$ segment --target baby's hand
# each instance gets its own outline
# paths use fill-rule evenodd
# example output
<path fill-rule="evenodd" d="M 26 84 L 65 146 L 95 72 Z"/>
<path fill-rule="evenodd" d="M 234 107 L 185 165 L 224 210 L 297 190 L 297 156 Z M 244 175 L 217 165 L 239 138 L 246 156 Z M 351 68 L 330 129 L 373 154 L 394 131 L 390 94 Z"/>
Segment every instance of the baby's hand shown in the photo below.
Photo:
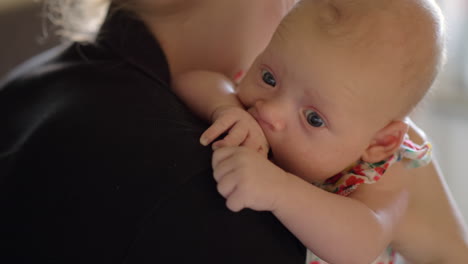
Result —
<path fill-rule="evenodd" d="M 245 110 L 237 106 L 224 106 L 217 109 L 214 113 L 212 119 L 213 119 L 213 123 L 202 135 L 200 139 L 200 143 L 205 146 L 209 144 L 223 133 L 228 132 L 228 134 L 222 139 L 215 142 L 212 146 L 214 150 L 223 147 L 244 146 L 250 148 L 259 153 L 266 156 L 268 152 L 269 146 L 264 134 L 261 128 L 255 119 Z"/>
<path fill-rule="evenodd" d="M 291 176 L 286 172 L 258 153 L 245 147 L 223 147 L 215 150 L 213 155 L 212 162 L 214 177 L 217 182 L 217 190 L 222 196 L 226 198 L 226 205 L 231 211 L 238 212 L 244 208 L 248 208 L 259 211 L 274 211 L 279 198 L 283 197 L 283 193 L 286 189 L 287 183 Z"/>

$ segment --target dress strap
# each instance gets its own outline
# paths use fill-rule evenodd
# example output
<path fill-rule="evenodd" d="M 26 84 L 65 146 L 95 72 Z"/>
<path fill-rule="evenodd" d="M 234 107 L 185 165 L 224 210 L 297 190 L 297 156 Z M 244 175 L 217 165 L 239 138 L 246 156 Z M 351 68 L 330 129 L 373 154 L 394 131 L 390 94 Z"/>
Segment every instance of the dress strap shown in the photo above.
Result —
<path fill-rule="evenodd" d="M 348 168 L 320 184 L 315 184 L 320 188 L 330 192 L 338 194 L 343 196 L 347 196 L 357 189 L 358 186 L 364 183 L 367 184 L 371 184 L 377 182 L 382 176 L 388 168 L 391 165 L 403 159 L 405 160 L 407 168 L 414 168 L 427 165 L 431 161 L 432 145 L 427 142 L 422 145 L 418 145 L 411 141 L 406 134 L 404 141 L 399 150 L 387 159 L 376 163 L 371 163 L 360 160 Z"/>

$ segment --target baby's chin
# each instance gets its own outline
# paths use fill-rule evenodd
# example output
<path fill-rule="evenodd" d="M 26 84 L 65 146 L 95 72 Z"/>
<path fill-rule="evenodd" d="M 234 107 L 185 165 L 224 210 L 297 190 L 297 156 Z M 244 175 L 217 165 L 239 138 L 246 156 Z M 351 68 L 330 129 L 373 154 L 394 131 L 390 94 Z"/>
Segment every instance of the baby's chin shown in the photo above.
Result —
<path fill-rule="evenodd" d="M 306 175 L 297 172 L 290 168 L 289 169 L 282 165 L 281 159 L 279 160 L 275 160 L 275 156 L 273 152 L 270 147 L 270 149 L 267 156 L 269 160 L 286 171 L 304 180 L 309 183 L 313 184 L 322 182 L 326 180 L 326 178 L 320 177 L 310 177 L 315 174 L 314 173 L 314 172 L 307 173 Z"/>
<path fill-rule="evenodd" d="M 270 161 L 283 169 L 287 170 L 287 168 L 283 166 L 285 165 L 284 163 L 286 162 L 287 165 L 287 161 L 284 160 L 280 152 L 278 155 L 275 155 L 275 154 L 271 148 L 270 147 L 267 157 Z"/>
<path fill-rule="evenodd" d="M 275 156 L 273 152 L 270 147 L 270 149 L 267 156 L 268 160 L 270 160 L 270 161 L 284 170 L 290 172 L 287 168 L 283 166 L 281 158 L 281 155 L 280 155 L 276 157 Z"/>

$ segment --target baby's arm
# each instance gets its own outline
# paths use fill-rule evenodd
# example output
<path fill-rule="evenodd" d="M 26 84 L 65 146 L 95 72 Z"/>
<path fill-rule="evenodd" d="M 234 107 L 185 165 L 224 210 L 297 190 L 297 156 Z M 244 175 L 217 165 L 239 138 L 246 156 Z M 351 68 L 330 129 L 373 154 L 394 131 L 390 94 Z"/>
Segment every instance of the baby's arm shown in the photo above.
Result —
<path fill-rule="evenodd" d="M 275 216 L 315 254 L 330 263 L 370 263 L 381 254 L 390 243 L 393 238 L 394 233 L 405 212 L 408 202 L 408 193 L 402 186 L 399 179 L 393 179 L 385 175 L 380 181 L 371 185 L 360 185 L 358 190 L 346 197 L 324 191 L 295 177 L 290 180 L 290 184 L 273 212 Z"/>
<path fill-rule="evenodd" d="M 296 176 L 286 172 L 274 164 L 248 149 L 242 148 L 223 148 L 215 151 L 213 158 L 214 177 L 218 184 L 218 190 L 227 200 L 227 206 L 235 212 L 245 208 L 262 211 L 269 210 L 299 239 L 318 256 L 330 263 L 371 263 L 390 243 L 393 234 L 407 207 L 408 193 L 402 186 L 401 181 L 398 177 L 384 177 L 377 183 L 370 185 L 362 185 L 348 198 L 324 191 Z"/>
<path fill-rule="evenodd" d="M 213 148 L 242 145 L 253 149 L 265 155 L 268 153 L 268 145 L 265 137 L 259 125 L 251 115 L 245 111 L 243 106 L 237 97 L 234 91 L 234 84 L 227 77 L 220 73 L 200 70 L 187 72 L 174 78 L 172 88 L 175 93 L 184 101 L 193 112 L 202 118 L 213 123 L 202 135 L 200 139 L 201 144 L 207 145 L 226 132 L 229 132 L 223 139 L 219 140 L 212 145 Z"/>
<path fill-rule="evenodd" d="M 172 86 L 173 91 L 185 102 L 192 111 L 200 117 L 212 123 L 212 115 L 218 108 L 230 106 L 243 109 L 242 105 L 235 94 L 234 85 L 227 77 L 220 73 L 200 70 L 198 71 L 192 71 L 184 73 L 174 78 Z"/>

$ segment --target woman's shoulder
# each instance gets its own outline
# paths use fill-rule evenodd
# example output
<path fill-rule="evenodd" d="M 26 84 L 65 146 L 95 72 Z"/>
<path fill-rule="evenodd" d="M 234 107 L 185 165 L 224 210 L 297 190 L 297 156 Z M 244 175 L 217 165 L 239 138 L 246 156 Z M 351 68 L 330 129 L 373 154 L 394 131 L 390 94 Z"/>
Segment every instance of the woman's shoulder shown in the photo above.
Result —
<path fill-rule="evenodd" d="M 91 141 L 96 139 L 92 131 L 100 130 L 123 144 L 135 144 L 128 140 L 142 134 L 152 137 L 163 136 L 169 139 L 170 135 L 162 135 L 167 131 L 192 131 L 192 134 L 184 134 L 189 138 L 196 138 L 204 126 L 180 101 L 169 89 L 169 84 L 160 82 L 108 49 L 94 45 L 75 44 L 58 47 L 42 54 L 26 62 L 11 73 L 0 86 L 0 125 L 3 131 L 0 141 L 0 154 L 16 149 L 26 140 L 30 140 L 35 135 L 53 128 L 55 133 L 60 134 L 68 133 L 72 136 L 80 136 L 86 132 Z M 126 139 L 120 139 L 116 137 L 125 137 Z M 129 135 L 124 135 L 124 131 Z"/>
<path fill-rule="evenodd" d="M 76 105 L 99 105 L 106 104 L 110 107 L 119 105 L 119 109 L 124 105 L 135 103 L 159 105 L 162 103 L 177 104 L 178 100 L 170 90 L 168 81 L 162 82 L 150 76 L 136 66 L 130 63 L 124 58 L 114 53 L 108 48 L 97 45 L 73 43 L 66 45 L 59 46 L 30 59 L 12 71 L 0 84 L 0 113 L 11 115 L 15 113 L 15 109 L 21 106 L 42 105 L 47 109 L 57 104 L 69 107 Z"/>
<path fill-rule="evenodd" d="M 121 58 L 115 55 L 109 50 L 105 48 L 90 44 L 88 45 L 75 43 L 58 46 L 42 53 L 28 60 L 11 71 L 0 83 L 0 98 L 3 98 L 9 94 L 17 92 L 29 97 L 32 94 L 26 93 L 26 91 L 34 93 L 41 92 L 49 92 L 61 90 L 68 94 L 78 89 L 84 92 L 97 92 L 110 86 L 115 83 L 130 82 L 134 82 L 144 77 L 140 75 L 132 73 L 133 69 Z"/>

